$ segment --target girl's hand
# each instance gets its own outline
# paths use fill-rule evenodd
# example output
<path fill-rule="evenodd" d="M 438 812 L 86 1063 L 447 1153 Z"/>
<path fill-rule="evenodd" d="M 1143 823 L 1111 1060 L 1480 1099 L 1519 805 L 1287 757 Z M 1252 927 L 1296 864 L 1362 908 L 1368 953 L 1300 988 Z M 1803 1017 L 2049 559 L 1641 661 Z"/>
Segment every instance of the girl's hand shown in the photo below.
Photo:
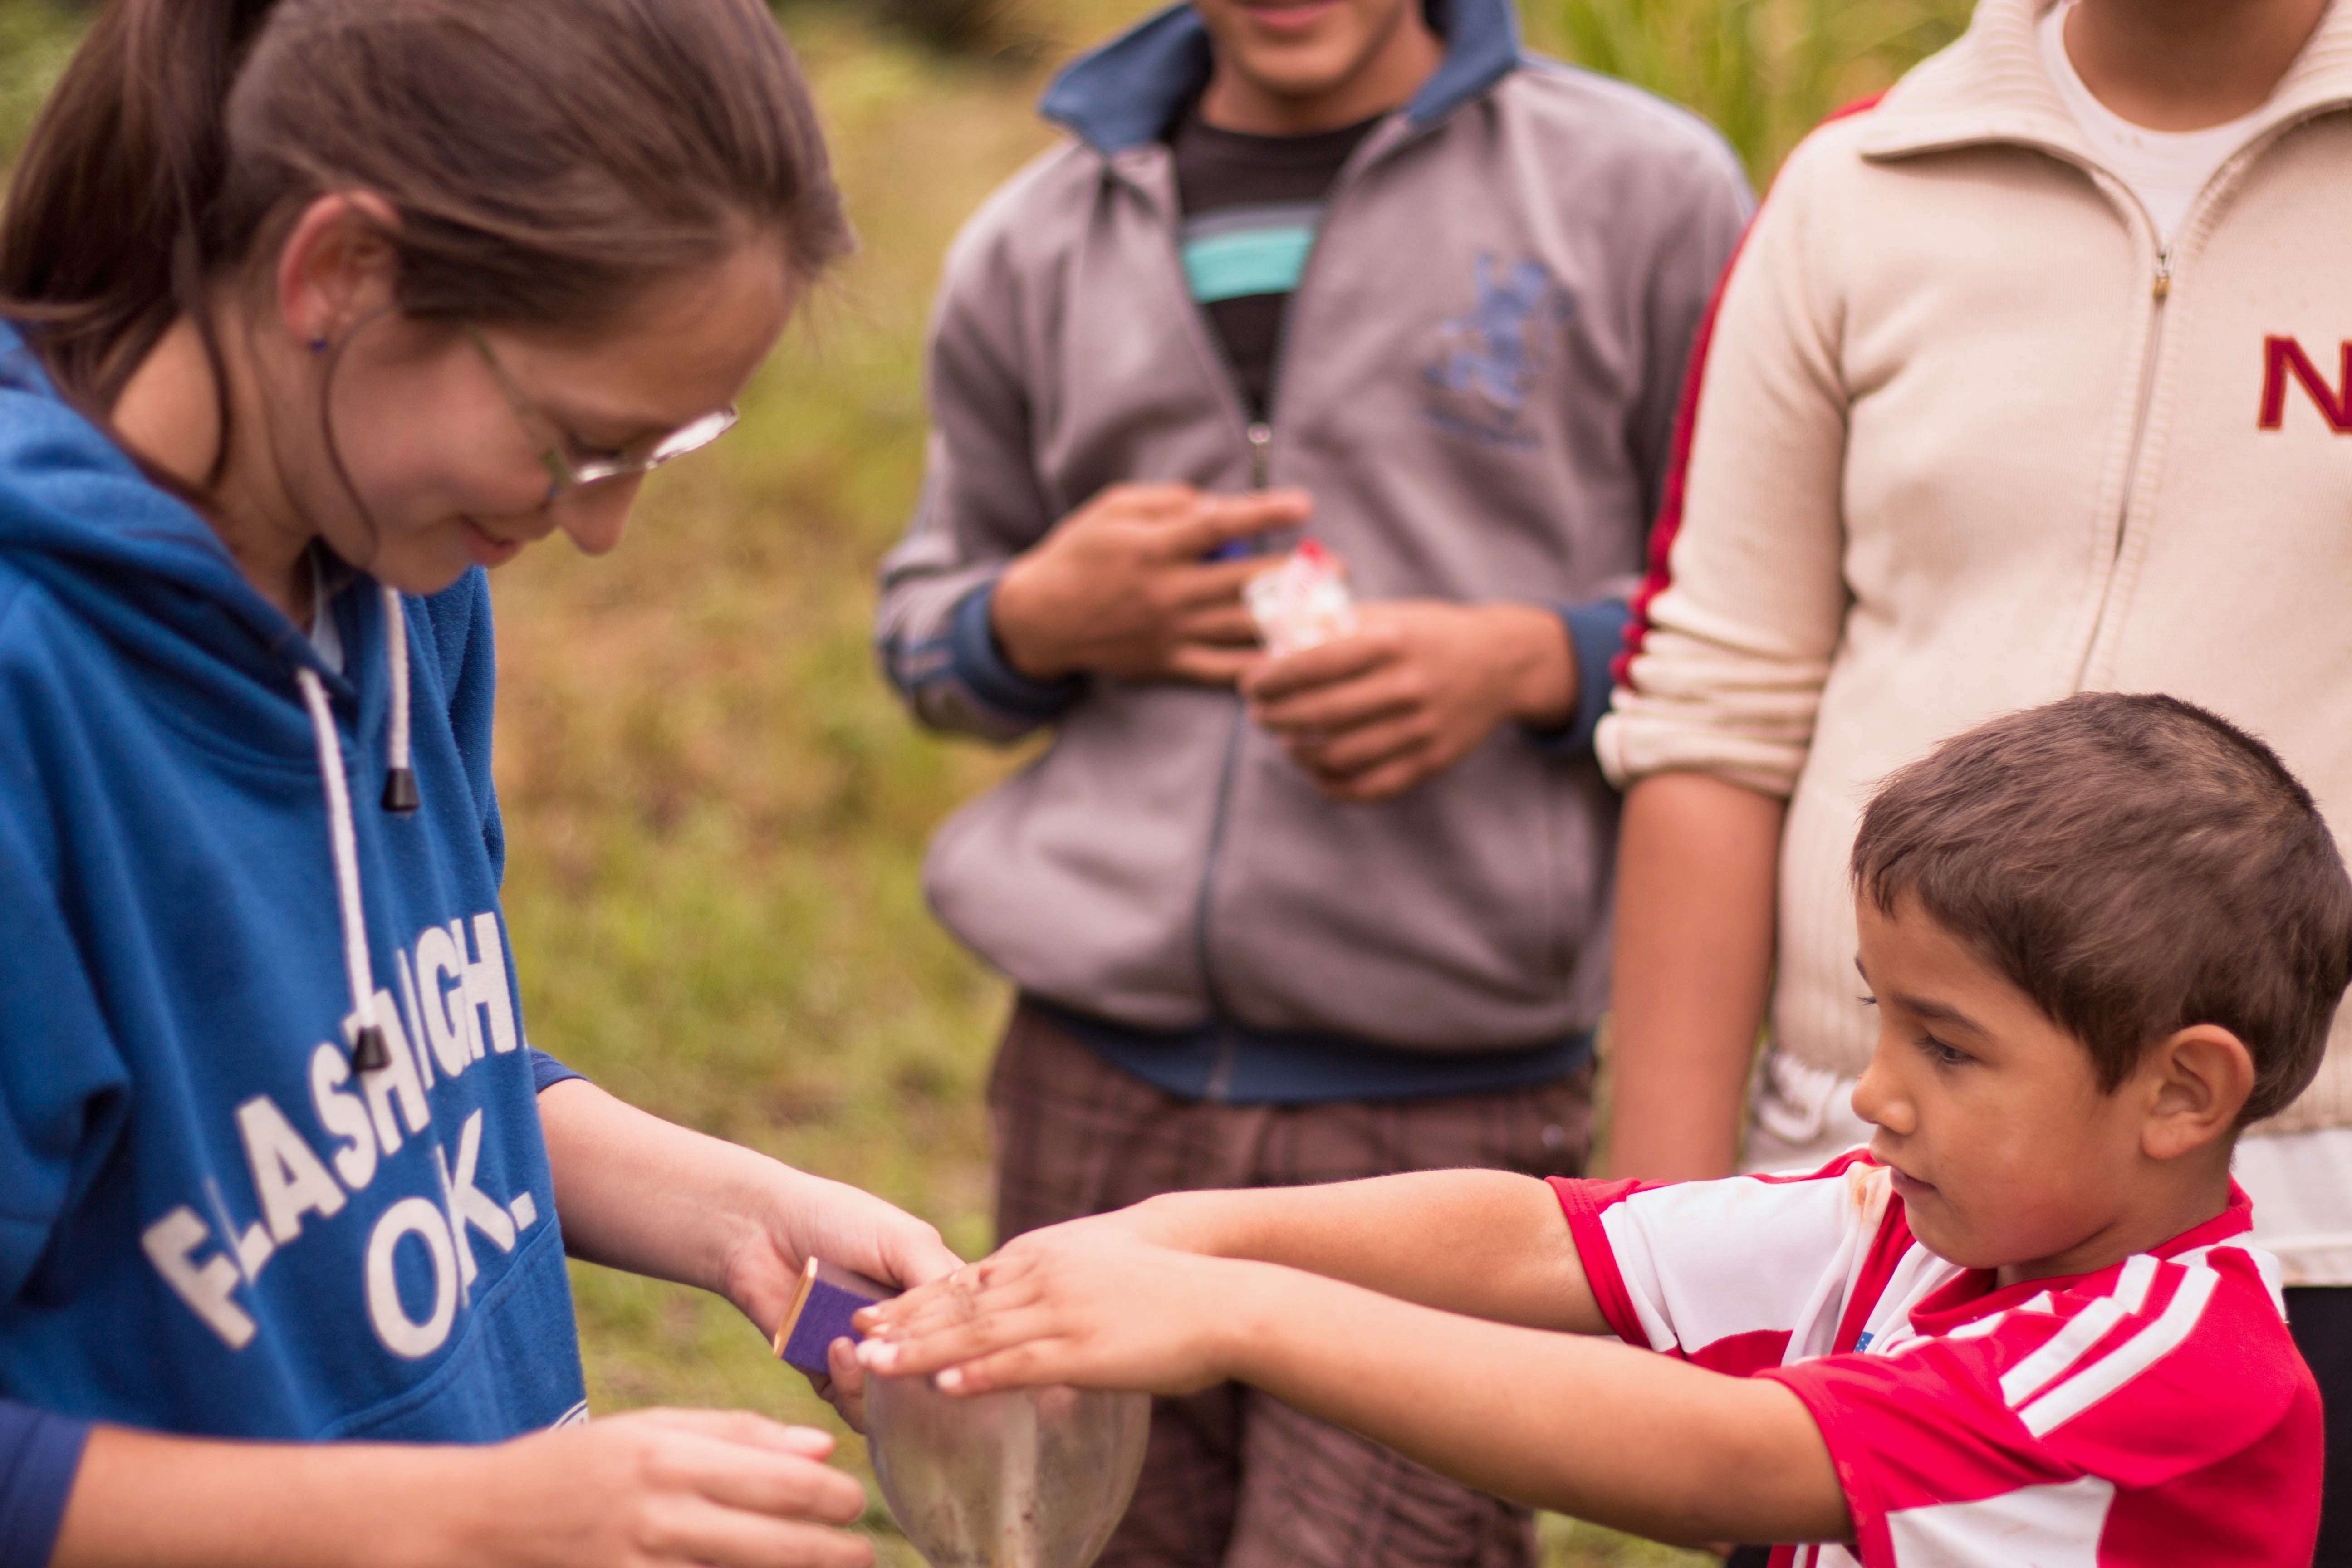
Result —
<path fill-rule="evenodd" d="M 1119 1226 L 1083 1222 L 1026 1235 L 986 1260 L 858 1314 L 857 1326 L 869 1337 L 858 1347 L 857 1361 L 872 1375 L 938 1374 L 938 1386 L 952 1394 L 1052 1384 L 1181 1394 L 1209 1386 L 1230 1376 L 1234 1335 L 1270 1268 L 1181 1252 L 1138 1239 Z"/>
<path fill-rule="evenodd" d="M 647 1410 L 543 1432 L 494 1445 L 330 1443 L 261 1444 L 185 1437 L 101 1426 L 92 1432 L 71 1490 L 52 1561 L 56 1567 L 310 1568 L 328 1561 L 354 1566 L 461 1563 L 506 1568 L 871 1568 L 872 1543 L 839 1529 L 862 1516 L 866 1496 L 856 1481 L 824 1463 L 834 1447 L 827 1434 L 734 1411 Z"/>
<path fill-rule="evenodd" d="M 492 1528 L 496 1547 L 477 1561 L 564 1564 L 569 1568 L 652 1568 L 657 1564 L 754 1564 L 793 1568 L 868 1568 L 874 1559 L 870 1542 L 833 1529 L 861 1518 L 866 1500 L 857 1481 L 823 1463 L 834 1447 L 829 1435 L 740 1412 L 659 1409 L 629 1414 L 520 1439 L 498 1449 L 499 1522 Z"/>
<path fill-rule="evenodd" d="M 812 1255 L 887 1284 L 911 1288 L 942 1277 L 961 1267 L 961 1259 L 945 1246 L 935 1227 L 859 1189 L 778 1165 L 774 1193 L 742 1236 L 729 1260 L 726 1295 L 767 1332 L 772 1333 L 792 1300 L 804 1259 Z M 811 1377 L 812 1384 L 855 1430 L 864 1431 L 863 1373 L 845 1338 L 830 1347 L 831 1375 Z"/>

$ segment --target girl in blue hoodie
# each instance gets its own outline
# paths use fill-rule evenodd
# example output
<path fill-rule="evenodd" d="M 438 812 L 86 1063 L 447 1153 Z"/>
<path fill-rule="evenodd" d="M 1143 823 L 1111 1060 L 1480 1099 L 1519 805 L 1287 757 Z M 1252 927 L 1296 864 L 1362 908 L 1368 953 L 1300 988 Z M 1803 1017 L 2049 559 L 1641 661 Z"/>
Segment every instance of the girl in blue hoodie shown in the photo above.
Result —
<path fill-rule="evenodd" d="M 741 1415 L 656 1411 L 586 1424 L 564 1253 L 709 1287 L 772 1329 L 811 1254 L 911 1284 L 955 1266 L 932 1229 L 876 1200 L 631 1110 L 530 1047 L 499 900 L 503 840 L 488 764 L 494 658 L 483 569 L 559 531 L 593 554 L 613 547 L 642 473 L 717 436 L 807 280 L 848 241 L 803 84 L 759 0 L 116 0 L 97 20 L 21 157 L 0 226 L 0 1564 L 722 1562 L 856 1566 L 860 1489 L 824 1465 L 824 1436 Z"/>

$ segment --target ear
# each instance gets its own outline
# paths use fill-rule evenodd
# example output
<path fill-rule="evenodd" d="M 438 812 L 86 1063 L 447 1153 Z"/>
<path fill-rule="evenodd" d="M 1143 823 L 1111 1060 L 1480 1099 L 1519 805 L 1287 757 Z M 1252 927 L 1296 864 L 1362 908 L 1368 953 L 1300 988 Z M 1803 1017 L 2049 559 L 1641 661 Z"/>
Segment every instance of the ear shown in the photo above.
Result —
<path fill-rule="evenodd" d="M 2213 1025 L 2197 1025 L 2175 1033 L 2148 1052 L 2139 1071 L 2151 1094 L 2140 1140 L 2143 1152 L 2154 1159 L 2169 1161 L 2227 1139 L 2254 1084 L 2255 1069 L 2245 1044 L 2231 1031 Z"/>
<path fill-rule="evenodd" d="M 385 234 L 398 226 L 397 214 L 381 197 L 364 192 L 326 195 L 314 199 L 296 219 L 280 249 L 275 276 L 279 318 L 290 336 L 302 345 L 336 342 L 359 322 L 394 305 L 398 257 Z"/>

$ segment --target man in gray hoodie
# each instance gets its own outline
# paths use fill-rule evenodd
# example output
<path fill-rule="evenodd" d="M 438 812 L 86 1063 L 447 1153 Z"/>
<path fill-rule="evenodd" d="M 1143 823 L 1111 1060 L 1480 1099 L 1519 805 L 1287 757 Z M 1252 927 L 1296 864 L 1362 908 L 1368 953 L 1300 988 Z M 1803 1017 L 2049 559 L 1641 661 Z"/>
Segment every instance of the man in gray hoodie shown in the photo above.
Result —
<path fill-rule="evenodd" d="M 1670 449 L 1684 363 L 1750 204 L 1737 161 L 1699 122 L 1622 85 L 1522 56 L 1507 0 L 1200 0 L 1162 12 L 1063 73 L 1043 107 L 1073 137 L 1014 178 L 975 217 L 950 253 L 930 353 L 931 439 L 919 515 L 885 566 L 878 639 L 886 669 L 924 722 L 1003 741 L 1052 724 L 1055 743 L 1034 765 L 954 817 L 933 843 L 926 887 L 945 924 L 1021 988 L 993 1076 L 1003 1236 L 1181 1188 L 1318 1182 L 1449 1165 L 1575 1174 L 1588 1145 L 1593 1030 L 1604 1001 L 1615 801 L 1590 751 Z M 1528 1515 L 1230 1386 L 1160 1406 L 1139 1497 L 1103 1561 L 1117 1565 L 1450 1563 L 1509 1568 L 1533 1560 Z M 1354 633 L 1277 658 L 1261 649 L 1239 590 L 1307 533 L 1343 562 L 1360 605 Z"/>

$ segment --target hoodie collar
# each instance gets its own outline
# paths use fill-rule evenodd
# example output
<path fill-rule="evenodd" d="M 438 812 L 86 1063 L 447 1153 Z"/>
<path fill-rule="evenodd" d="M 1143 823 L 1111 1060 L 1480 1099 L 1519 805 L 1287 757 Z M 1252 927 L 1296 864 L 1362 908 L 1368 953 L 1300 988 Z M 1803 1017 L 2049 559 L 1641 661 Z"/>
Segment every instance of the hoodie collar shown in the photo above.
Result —
<path fill-rule="evenodd" d="M 1055 78 L 1040 101 L 1040 111 L 1106 156 L 1158 141 L 1207 84 L 1212 64 L 1210 37 L 1191 5 L 1179 2 L 1074 62 Z M 1446 39 L 1446 56 L 1403 110 L 1414 125 L 1429 124 L 1493 86 L 1520 60 L 1517 17 L 1510 0 L 1423 0 L 1431 24 Z"/>
<path fill-rule="evenodd" d="M 2036 26 L 2052 0 L 1979 0 L 1966 33 L 1954 45 L 1915 68 L 1885 95 L 1858 144 L 1864 157 L 1890 159 L 1983 143 L 2013 142 L 2052 148 L 2085 163 L 2094 162 L 2088 142 L 2044 69 Z M 2294 120 L 2352 103 L 2352 2 L 2336 0 L 2261 112 L 2256 136 Z"/>

